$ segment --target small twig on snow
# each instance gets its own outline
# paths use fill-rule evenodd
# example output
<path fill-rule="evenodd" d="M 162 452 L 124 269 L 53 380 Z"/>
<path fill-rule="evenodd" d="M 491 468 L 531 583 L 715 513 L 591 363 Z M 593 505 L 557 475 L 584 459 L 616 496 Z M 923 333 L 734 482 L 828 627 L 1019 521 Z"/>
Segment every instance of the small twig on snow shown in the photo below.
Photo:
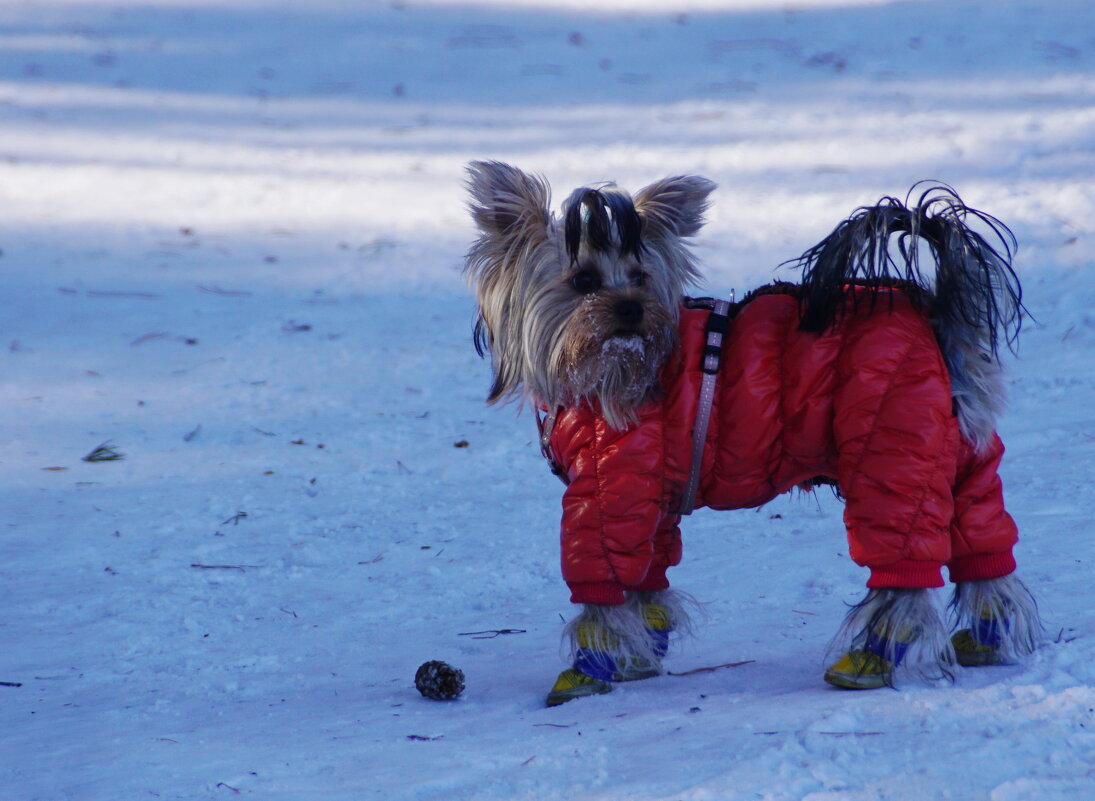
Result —
<path fill-rule="evenodd" d="M 742 661 L 698 668 L 682 672 L 675 672 L 669 671 L 667 675 L 676 676 L 686 676 L 704 672 L 711 672 L 725 668 L 733 668 L 756 662 L 756 660 L 746 660 Z"/>
<path fill-rule="evenodd" d="M 138 298 L 141 299 L 157 299 L 162 296 L 153 293 L 134 291 L 117 291 L 95 290 L 88 290 L 85 294 L 90 297 Z"/>
<path fill-rule="evenodd" d="M 120 460 L 126 458 L 108 441 L 102 443 L 85 456 L 81 460 L 89 463 Z"/>
<path fill-rule="evenodd" d="M 852 736 L 856 737 L 879 736 L 884 734 L 884 732 L 878 731 L 819 731 L 818 734 L 830 736 L 841 737 Z"/>
<path fill-rule="evenodd" d="M 458 633 L 458 636 L 469 636 L 475 639 L 488 639 L 497 637 L 501 635 L 520 634 L 527 633 L 527 630 L 515 629 L 502 629 L 498 630 L 488 630 L 473 632 Z"/>
<path fill-rule="evenodd" d="M 1076 636 L 1070 637 L 1064 637 L 1066 629 L 1062 628 L 1054 642 L 1057 644 L 1065 643 L 1066 644 L 1070 643 L 1076 640 L 1078 638 Z M 1069 629 L 1070 633 L 1073 630 Z"/>
<path fill-rule="evenodd" d="M 195 563 L 190 564 L 190 568 L 207 569 L 225 569 L 238 570 L 244 573 L 246 569 L 261 569 L 262 566 L 254 565 L 210 565 Z"/>
<path fill-rule="evenodd" d="M 214 285 L 207 286 L 203 285 L 197 285 L 198 290 L 210 294 L 228 297 L 245 297 L 253 294 L 249 291 L 239 290 L 226 290 L 218 286 Z"/>
<path fill-rule="evenodd" d="M 792 732 L 774 731 L 759 731 L 752 733 L 756 736 L 771 736 L 785 734 L 796 734 L 798 735 L 811 733 L 828 736 L 841 737 L 846 737 L 850 736 L 857 737 L 880 736 L 885 734 L 885 732 L 877 731 L 821 731 L 800 730 Z"/>
<path fill-rule="evenodd" d="M 153 339 L 165 338 L 169 335 L 165 332 L 153 332 L 141 336 L 131 342 L 130 345 L 135 347 Z"/>

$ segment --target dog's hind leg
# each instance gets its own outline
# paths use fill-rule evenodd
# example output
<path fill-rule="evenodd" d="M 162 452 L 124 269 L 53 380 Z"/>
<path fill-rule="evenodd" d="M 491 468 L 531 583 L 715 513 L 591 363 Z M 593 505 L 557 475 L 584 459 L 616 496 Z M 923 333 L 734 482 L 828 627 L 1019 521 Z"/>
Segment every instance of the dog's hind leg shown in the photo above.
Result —
<path fill-rule="evenodd" d="M 927 677 L 951 677 L 949 666 L 955 662 L 944 625 L 926 589 L 872 589 L 861 602 L 852 607 L 834 641 L 831 650 L 847 649 L 824 673 L 825 682 L 843 689 L 872 689 L 893 685 L 894 674 L 900 666 L 912 667 Z"/>
<path fill-rule="evenodd" d="M 997 470 L 1004 450 L 999 437 L 992 433 L 986 448 L 978 452 L 967 440 L 961 444 L 954 494 L 955 515 L 951 528 L 952 556 L 947 566 L 956 589 L 950 606 L 960 629 L 952 639 L 958 662 L 966 666 L 1010 663 L 1034 650 L 1041 626 L 1036 602 L 1025 584 L 1015 576 L 1012 548 L 1018 537 L 1015 523 L 1004 508 L 1001 482 Z"/>
<path fill-rule="evenodd" d="M 1011 663 L 1034 650 L 1041 627 L 1037 604 L 1025 584 L 1013 574 L 984 581 L 957 582 L 950 607 L 957 619 L 956 628 L 962 628 L 951 638 L 958 663 L 964 666 L 979 666 Z"/>

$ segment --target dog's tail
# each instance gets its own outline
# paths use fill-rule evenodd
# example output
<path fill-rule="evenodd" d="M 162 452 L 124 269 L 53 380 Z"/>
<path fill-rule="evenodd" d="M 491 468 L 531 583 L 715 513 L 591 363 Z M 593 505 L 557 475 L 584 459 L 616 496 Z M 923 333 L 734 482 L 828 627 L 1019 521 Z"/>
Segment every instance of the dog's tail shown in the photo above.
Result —
<path fill-rule="evenodd" d="M 873 290 L 901 284 L 927 306 L 950 376 L 960 430 L 978 451 L 990 443 L 1004 397 L 999 354 L 1001 342 L 1014 349 L 1025 311 L 1020 284 L 1011 262 L 1017 243 L 1009 228 L 993 216 L 966 206 L 951 187 L 935 183 L 923 189 L 913 205 L 910 201 L 919 184 L 911 190 L 905 202 L 884 196 L 877 205 L 860 208 L 824 239 L 789 264 L 802 268 L 805 307 L 801 323 L 803 330 L 823 332 L 844 312 L 848 286 L 857 285 Z M 934 263 L 933 275 L 925 274 L 921 263 L 925 255 Z M 878 291 L 865 294 L 872 307 L 879 298 Z"/>

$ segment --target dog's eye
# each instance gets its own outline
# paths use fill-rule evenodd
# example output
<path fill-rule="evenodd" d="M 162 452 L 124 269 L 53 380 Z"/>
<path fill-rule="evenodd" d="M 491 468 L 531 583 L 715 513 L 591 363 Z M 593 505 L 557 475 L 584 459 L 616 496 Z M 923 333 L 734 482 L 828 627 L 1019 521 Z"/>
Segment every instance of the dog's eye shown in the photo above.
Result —
<path fill-rule="evenodd" d="M 629 275 L 629 279 L 632 286 L 639 287 L 644 285 L 646 278 L 646 274 L 640 270 L 633 270 Z"/>
<path fill-rule="evenodd" d="M 574 290 L 582 294 L 589 294 L 597 291 L 601 285 L 601 281 L 599 275 L 593 271 L 586 268 L 571 276 L 570 283 Z"/>

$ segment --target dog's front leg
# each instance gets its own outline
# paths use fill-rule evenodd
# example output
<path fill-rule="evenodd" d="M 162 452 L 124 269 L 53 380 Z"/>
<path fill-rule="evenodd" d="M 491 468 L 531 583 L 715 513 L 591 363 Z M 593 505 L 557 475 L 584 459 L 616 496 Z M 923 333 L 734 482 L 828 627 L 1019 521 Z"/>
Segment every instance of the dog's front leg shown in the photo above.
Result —
<path fill-rule="evenodd" d="M 572 666 L 560 674 L 547 698 L 547 706 L 555 706 L 579 697 L 610 692 L 614 683 L 648 678 L 662 674 L 661 660 L 667 652 L 670 633 L 689 628 L 681 597 L 676 593 L 667 590 L 656 592 L 628 592 L 626 603 L 616 605 L 583 604 L 580 612 L 566 627 L 563 638 L 569 649 Z"/>
<path fill-rule="evenodd" d="M 864 600 L 852 607 L 833 642 L 835 650 L 848 649 L 828 667 L 824 676 L 826 682 L 841 689 L 872 689 L 892 685 L 895 671 L 902 665 L 911 666 L 928 677 L 952 677 L 950 668 L 956 660 L 944 625 L 932 601 L 928 589 L 912 588 L 870 589 Z"/>
<path fill-rule="evenodd" d="M 1026 585 L 1013 573 L 1002 577 L 980 581 L 966 581 L 957 583 L 950 607 L 956 618 L 956 628 L 962 627 L 951 639 L 958 663 L 970 667 L 1011 663 L 1034 650 L 1041 626 L 1037 605 Z"/>

